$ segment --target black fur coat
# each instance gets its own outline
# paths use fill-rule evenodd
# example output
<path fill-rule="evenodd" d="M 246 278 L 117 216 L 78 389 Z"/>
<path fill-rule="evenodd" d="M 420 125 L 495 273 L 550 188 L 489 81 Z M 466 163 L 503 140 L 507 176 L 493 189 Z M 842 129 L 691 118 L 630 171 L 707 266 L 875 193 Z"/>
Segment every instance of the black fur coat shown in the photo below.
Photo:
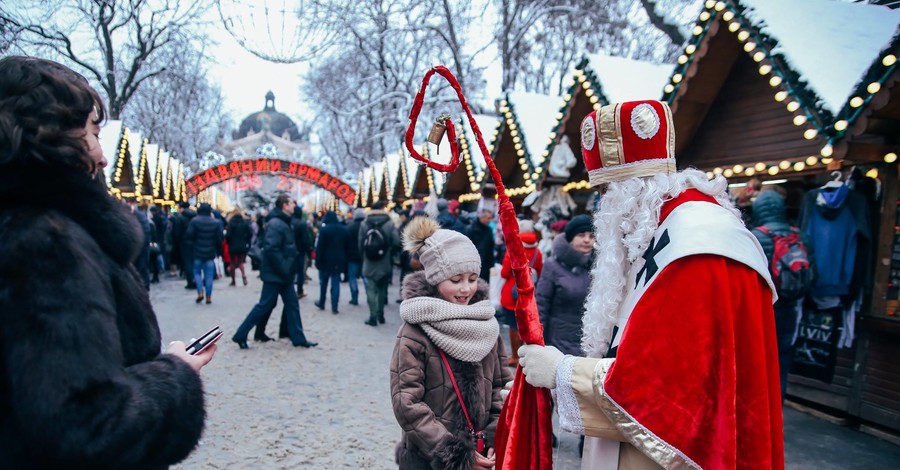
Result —
<path fill-rule="evenodd" d="M 103 185 L 74 170 L 0 165 L 0 323 L 0 469 L 25 468 L 158 469 L 183 460 L 198 443 L 205 416 L 202 386 L 199 376 L 182 360 L 160 353 L 161 344 L 159 328 L 146 291 L 131 263 L 140 249 L 141 232 L 133 215 L 119 202 L 108 196 Z"/>
<path fill-rule="evenodd" d="M 456 394 L 443 365 L 439 350 L 419 326 L 405 323 L 400 328 L 391 363 L 391 390 L 394 413 L 403 431 L 396 449 L 396 461 L 401 470 L 425 469 L 464 470 L 471 468 L 474 459 L 475 441 L 470 435 Z M 493 440 L 503 402 L 499 392 L 512 375 L 505 367 L 506 361 L 502 341 L 498 338 L 497 345 L 481 362 L 467 363 L 447 356 L 475 429 L 485 432 L 487 448 L 493 447 Z M 439 297 L 436 287 L 427 284 L 423 270 L 405 276 L 400 297 L 404 299 L 423 296 Z M 478 289 L 470 303 L 487 299 L 488 284 L 479 279 Z"/>

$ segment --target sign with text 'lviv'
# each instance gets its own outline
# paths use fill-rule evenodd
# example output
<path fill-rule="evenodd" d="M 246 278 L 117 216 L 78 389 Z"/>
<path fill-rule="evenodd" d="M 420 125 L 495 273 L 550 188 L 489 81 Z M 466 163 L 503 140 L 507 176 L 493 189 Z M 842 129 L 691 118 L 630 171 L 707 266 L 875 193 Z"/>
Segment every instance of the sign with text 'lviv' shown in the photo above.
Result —
<path fill-rule="evenodd" d="M 244 176 L 260 174 L 275 174 L 297 179 L 316 185 L 330 192 L 349 205 L 355 205 L 356 193 L 350 185 L 334 176 L 315 167 L 300 163 L 270 158 L 259 158 L 257 159 L 239 160 L 221 164 L 196 174 L 185 183 L 188 198 L 213 185 Z"/>

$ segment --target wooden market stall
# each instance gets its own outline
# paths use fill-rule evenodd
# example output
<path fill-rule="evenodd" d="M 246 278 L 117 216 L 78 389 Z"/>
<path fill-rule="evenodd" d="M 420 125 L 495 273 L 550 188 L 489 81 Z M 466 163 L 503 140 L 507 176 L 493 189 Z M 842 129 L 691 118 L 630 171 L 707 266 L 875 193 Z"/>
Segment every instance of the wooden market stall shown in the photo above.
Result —
<path fill-rule="evenodd" d="M 501 102 L 499 110 L 501 118 L 493 133 L 493 138 L 488 148 L 507 189 L 507 194 L 517 209 L 521 207 L 522 200 L 529 194 L 536 190 L 543 171 L 543 165 L 549 154 L 546 149 L 554 121 L 559 119 L 558 113 L 563 101 L 562 97 L 524 92 L 509 92 Z M 494 182 L 486 172 L 478 186 Z M 486 134 L 487 130 L 481 129 Z"/>
<path fill-rule="evenodd" d="M 853 172 L 858 189 L 881 187 L 881 198 L 874 189 L 869 196 L 870 239 L 858 241 L 862 307 L 844 307 L 845 315 L 833 332 L 841 334 L 837 348 L 822 357 L 830 357 L 829 374 L 815 377 L 799 373 L 796 360 L 789 380 L 788 397 L 811 405 L 825 407 L 852 420 L 900 431 L 900 363 L 888 359 L 900 353 L 900 324 L 895 316 L 896 306 L 889 293 L 894 284 L 891 272 L 897 199 L 896 151 L 900 132 L 900 104 L 896 100 L 899 11 L 874 5 L 821 1 L 798 3 L 763 0 L 707 1 L 662 96 L 672 107 L 676 133 L 676 156 L 680 169 L 691 165 L 712 174 L 724 174 L 735 187 L 754 179 L 779 185 L 785 190 L 789 220 L 797 224 L 804 197 L 832 178 L 848 179 Z M 817 258 L 824 263 L 832 253 L 818 253 Z"/>

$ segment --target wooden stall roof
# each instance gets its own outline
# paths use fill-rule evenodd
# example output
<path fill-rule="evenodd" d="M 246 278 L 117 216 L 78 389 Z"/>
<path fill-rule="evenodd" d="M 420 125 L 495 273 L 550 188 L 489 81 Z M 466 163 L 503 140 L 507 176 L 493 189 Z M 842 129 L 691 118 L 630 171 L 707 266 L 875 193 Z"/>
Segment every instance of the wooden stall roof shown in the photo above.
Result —
<path fill-rule="evenodd" d="M 747 177 L 758 173 L 807 172 L 819 170 L 833 158 L 847 158 L 846 135 L 865 107 L 874 99 L 895 69 L 896 57 L 885 52 L 896 50 L 900 12 L 875 5 L 855 4 L 818 0 L 783 2 L 772 0 L 730 0 L 726 1 L 707 1 L 692 31 L 693 35 L 664 89 L 663 97 L 672 107 L 676 131 L 676 154 L 681 168 L 689 165 L 726 174 Z"/>
<path fill-rule="evenodd" d="M 557 119 L 549 135 L 551 140 L 543 153 L 547 157 L 542 166 L 540 185 L 566 184 L 566 189 L 589 189 L 588 176 L 581 157 L 580 140 L 580 126 L 582 121 L 590 112 L 610 103 L 644 99 L 659 99 L 673 67 L 673 64 L 658 64 L 600 54 L 593 54 L 584 57 L 572 73 L 567 90 L 563 97 L 562 107 L 556 115 Z M 576 165 L 571 168 L 569 177 L 552 176 L 549 172 L 549 166 L 558 145 L 563 141 L 565 136 L 569 147 L 576 158 Z"/>
<path fill-rule="evenodd" d="M 106 159 L 109 164 L 103 169 L 106 183 L 111 187 L 113 182 L 116 165 L 120 149 L 123 129 L 123 122 L 120 120 L 109 120 L 104 123 L 100 130 L 100 136 L 99 138 L 102 151 Z"/>
<path fill-rule="evenodd" d="M 153 175 L 151 171 L 149 162 L 150 158 L 150 145 L 148 139 L 143 139 L 139 154 L 139 162 L 137 167 L 136 194 L 143 201 L 152 201 L 154 192 Z"/>
<path fill-rule="evenodd" d="M 161 153 L 168 162 L 166 170 L 165 183 L 163 193 L 163 199 L 173 204 L 176 200 L 175 189 L 175 181 L 177 178 L 176 173 L 178 162 L 173 158 L 169 156 L 168 152 L 163 151 Z"/>
<path fill-rule="evenodd" d="M 119 139 L 118 150 L 113 165 L 112 178 L 110 182 L 110 186 L 113 193 L 119 197 L 133 197 L 135 189 L 135 185 L 134 166 L 132 162 L 130 148 L 131 148 L 130 137 L 131 133 L 128 131 L 127 127 L 123 126 Z"/>
<path fill-rule="evenodd" d="M 466 119 L 461 123 L 457 124 L 456 129 L 460 154 L 461 168 L 449 175 L 442 196 L 448 199 L 455 199 L 465 194 L 472 195 L 480 189 L 480 184 L 484 176 L 486 166 L 470 123 Z M 481 114 L 472 115 L 483 136 L 491 136 L 493 131 L 497 128 L 500 118 L 496 116 Z M 485 140 L 486 146 L 489 141 Z"/>
<path fill-rule="evenodd" d="M 511 198 L 525 195 L 534 191 L 543 169 L 542 165 L 546 159 L 545 150 L 554 121 L 559 119 L 558 112 L 563 101 L 562 97 L 522 92 L 509 92 L 501 102 L 500 112 L 501 116 L 500 125 L 495 129 L 494 138 L 490 146 L 491 155 L 507 189 L 507 193 Z M 489 174 L 485 174 L 481 185 L 492 181 Z"/>

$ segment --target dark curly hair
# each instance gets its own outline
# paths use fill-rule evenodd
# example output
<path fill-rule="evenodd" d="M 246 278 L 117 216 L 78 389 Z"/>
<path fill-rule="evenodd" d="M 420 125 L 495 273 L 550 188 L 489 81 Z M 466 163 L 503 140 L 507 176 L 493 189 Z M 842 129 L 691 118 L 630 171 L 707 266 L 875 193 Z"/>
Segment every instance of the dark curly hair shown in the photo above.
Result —
<path fill-rule="evenodd" d="M 84 139 L 84 127 L 89 115 L 96 109 L 96 124 L 104 120 L 106 112 L 99 94 L 93 89 L 82 75 L 56 62 L 32 57 L 11 56 L 0 59 L 0 167 L 12 163 L 28 165 L 37 163 L 56 166 L 72 167 L 93 173 L 97 167 L 88 154 Z"/>

